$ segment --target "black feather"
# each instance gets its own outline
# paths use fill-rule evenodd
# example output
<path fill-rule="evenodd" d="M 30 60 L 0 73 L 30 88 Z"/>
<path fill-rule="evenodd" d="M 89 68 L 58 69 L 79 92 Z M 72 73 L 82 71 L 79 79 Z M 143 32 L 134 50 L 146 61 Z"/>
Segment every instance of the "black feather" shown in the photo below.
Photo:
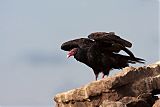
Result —
<path fill-rule="evenodd" d="M 77 48 L 77 52 L 75 53 L 74 57 L 76 60 L 81 62 L 92 68 L 95 74 L 97 80 L 97 78 L 99 73 L 101 72 L 105 75 L 108 75 L 110 70 L 113 69 L 120 69 L 130 65 L 128 64 L 130 63 L 134 64 L 135 63 L 143 63 L 146 61 L 143 59 L 135 57 L 133 53 L 128 49 L 125 47 L 130 47 L 133 45 L 128 41 L 123 39 L 116 35 L 112 32 L 107 33 L 105 32 L 95 32 L 97 33 L 92 33 L 87 37 L 89 38 L 81 38 L 68 41 L 62 44 L 61 47 L 62 50 L 69 51 L 73 49 L 73 48 Z M 119 54 L 119 52 L 122 50 L 128 54 L 129 56 Z"/>

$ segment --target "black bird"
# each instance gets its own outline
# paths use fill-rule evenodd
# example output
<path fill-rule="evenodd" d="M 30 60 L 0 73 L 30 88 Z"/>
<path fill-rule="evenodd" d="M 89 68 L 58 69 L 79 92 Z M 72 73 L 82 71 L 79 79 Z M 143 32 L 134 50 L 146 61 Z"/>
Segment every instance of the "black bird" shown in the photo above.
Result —
<path fill-rule="evenodd" d="M 140 63 L 144 63 L 145 60 L 140 58 L 136 58 L 133 54 L 127 47 L 129 48 L 133 45 L 128 41 L 123 39 L 118 36 L 113 32 L 105 33 L 107 32 L 96 32 L 89 35 L 88 34 L 88 38 L 82 38 L 71 40 L 66 42 L 61 45 L 61 49 L 65 51 L 69 51 L 67 55 L 68 58 L 73 55 L 76 60 L 81 62 L 92 68 L 94 72 L 96 80 L 97 80 L 98 75 L 101 71 L 103 74 L 102 78 L 104 78 L 105 75 L 108 75 L 110 70 L 113 69 L 121 69 L 130 65 L 128 64 L 131 63 L 133 64 L 137 62 Z M 124 51 L 130 56 L 118 54 L 118 53 L 122 50 Z"/>

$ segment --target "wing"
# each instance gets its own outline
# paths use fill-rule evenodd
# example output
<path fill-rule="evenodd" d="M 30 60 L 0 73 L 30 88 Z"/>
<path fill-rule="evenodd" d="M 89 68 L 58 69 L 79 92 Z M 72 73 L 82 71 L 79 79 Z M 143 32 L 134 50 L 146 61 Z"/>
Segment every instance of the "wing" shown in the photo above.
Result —
<path fill-rule="evenodd" d="M 74 48 L 81 48 L 90 47 L 94 42 L 94 41 L 87 38 L 81 38 L 72 40 L 66 42 L 61 45 L 61 49 L 65 51 L 69 51 Z"/>
<path fill-rule="evenodd" d="M 115 52 L 117 53 L 121 50 L 125 51 L 127 54 L 134 58 L 134 56 L 132 52 L 125 47 L 130 47 L 133 45 L 128 41 L 123 39 L 116 35 L 115 34 L 114 32 L 108 32 L 110 33 L 102 32 L 94 32 L 96 33 L 92 33 L 87 37 L 94 40 L 95 40 L 95 42 L 99 44 L 99 45 L 102 49 L 100 50 L 103 52 L 107 52 L 105 53 L 112 52 L 110 53 Z"/>
<path fill-rule="evenodd" d="M 115 34 L 114 32 L 108 32 L 110 33 L 102 32 L 94 32 L 96 33 L 91 33 L 88 37 L 89 39 L 93 39 L 93 40 L 102 42 L 106 43 L 111 44 L 117 43 L 125 47 L 129 47 L 129 48 L 133 45 L 128 41 L 123 39 L 116 35 Z"/>

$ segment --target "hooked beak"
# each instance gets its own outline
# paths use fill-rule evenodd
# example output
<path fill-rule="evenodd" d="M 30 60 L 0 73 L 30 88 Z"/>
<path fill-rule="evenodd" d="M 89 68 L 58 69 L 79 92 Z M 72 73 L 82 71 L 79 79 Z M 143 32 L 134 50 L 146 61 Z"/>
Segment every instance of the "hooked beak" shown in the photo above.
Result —
<path fill-rule="evenodd" d="M 73 56 L 70 52 L 67 54 L 67 58 L 68 58 L 72 56 Z"/>
<path fill-rule="evenodd" d="M 76 54 L 77 49 L 75 48 L 71 50 L 70 50 L 67 55 L 67 59 L 68 58 L 72 56 L 74 56 L 75 52 Z"/>

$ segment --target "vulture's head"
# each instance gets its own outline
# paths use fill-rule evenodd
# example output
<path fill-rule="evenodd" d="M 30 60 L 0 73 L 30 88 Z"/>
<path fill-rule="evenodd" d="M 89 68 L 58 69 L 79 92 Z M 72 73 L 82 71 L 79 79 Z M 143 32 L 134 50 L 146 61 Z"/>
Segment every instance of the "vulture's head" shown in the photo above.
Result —
<path fill-rule="evenodd" d="M 77 53 L 78 49 L 79 48 L 75 48 L 71 49 L 69 52 L 68 50 L 67 58 L 68 58 L 75 55 Z"/>
<path fill-rule="evenodd" d="M 83 50 L 87 47 L 90 47 L 93 43 L 94 41 L 91 40 L 87 38 L 78 38 L 80 39 L 76 39 L 65 42 L 61 45 L 61 49 L 65 51 L 68 51 L 67 57 L 70 58 L 68 57 L 75 56 L 79 56 L 79 55 L 82 51 Z"/>
<path fill-rule="evenodd" d="M 75 55 L 77 53 L 78 49 L 78 45 L 75 44 L 69 41 L 67 42 L 66 42 L 61 45 L 61 49 L 65 51 L 68 51 L 67 58 L 68 58 Z"/>

